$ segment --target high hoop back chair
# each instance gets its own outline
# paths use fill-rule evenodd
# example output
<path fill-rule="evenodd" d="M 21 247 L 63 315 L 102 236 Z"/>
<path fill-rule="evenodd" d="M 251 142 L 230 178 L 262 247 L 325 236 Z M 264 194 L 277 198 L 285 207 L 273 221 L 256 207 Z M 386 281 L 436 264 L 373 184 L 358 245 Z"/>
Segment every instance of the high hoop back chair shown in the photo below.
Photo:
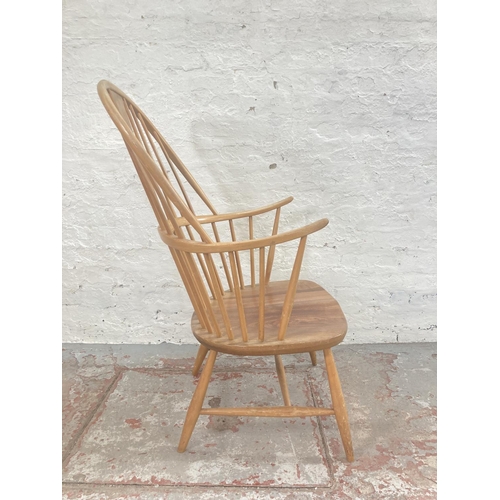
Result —
<path fill-rule="evenodd" d="M 342 341 L 347 331 L 347 323 L 338 302 L 320 286 L 313 282 L 299 279 L 307 236 L 325 227 L 329 220 L 324 219 L 292 231 L 278 232 L 281 208 L 292 201 L 291 197 L 267 207 L 236 213 L 218 214 L 206 195 L 182 162 L 145 114 L 116 86 L 104 80 L 97 85 L 100 99 L 122 136 L 157 219 L 160 237 L 169 248 L 193 307 L 192 330 L 200 345 L 192 374 L 197 373 L 208 352 L 208 357 L 187 413 L 178 448 L 179 453 L 185 451 L 199 415 L 216 415 L 278 417 L 297 417 L 335 415 L 338 425 L 347 459 L 354 461 L 348 418 L 340 383 L 331 349 Z M 203 401 L 218 352 L 241 356 L 274 356 L 284 404 L 276 407 L 202 408 Z M 323 351 L 333 404 L 332 408 L 300 407 L 291 405 L 281 354 L 310 353 L 312 361 L 316 365 L 315 351 Z M 277 246 L 296 241 L 297 248 L 289 280 L 272 282 L 270 277 Z M 268 212 L 275 212 L 271 235 L 259 238 L 254 236 L 254 218 Z M 247 238 L 239 241 L 236 236 L 235 223 L 245 222 Z M 195 211 L 194 201 L 210 214 L 198 215 Z M 223 225 L 229 236 L 221 240 Z M 244 255 L 249 265 L 242 265 Z"/>

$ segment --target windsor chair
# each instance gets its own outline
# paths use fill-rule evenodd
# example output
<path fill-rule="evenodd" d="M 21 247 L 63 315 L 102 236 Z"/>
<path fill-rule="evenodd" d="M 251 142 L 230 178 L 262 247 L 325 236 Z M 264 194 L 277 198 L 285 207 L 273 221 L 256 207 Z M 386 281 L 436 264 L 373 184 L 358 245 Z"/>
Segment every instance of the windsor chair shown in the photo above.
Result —
<path fill-rule="evenodd" d="M 314 282 L 299 279 L 307 237 L 326 226 L 329 220 L 323 219 L 295 230 L 278 232 L 281 208 L 292 201 L 292 197 L 262 208 L 240 212 L 219 214 L 194 178 L 157 129 L 135 103 L 113 84 L 103 80 L 98 83 L 98 93 L 105 108 L 121 134 L 157 219 L 159 235 L 170 251 L 194 309 L 191 325 L 193 334 L 200 344 L 192 374 L 197 374 L 207 354 L 207 359 L 187 412 L 178 447 L 179 452 L 185 451 L 199 415 L 275 417 L 335 416 L 348 462 L 354 460 L 349 424 L 343 395 L 331 348 L 341 342 L 346 335 L 347 323 L 339 304 L 327 291 Z M 274 356 L 284 406 L 232 408 L 203 408 L 203 402 L 218 352 L 239 356 Z M 281 355 L 310 352 L 312 362 L 316 365 L 316 351 L 323 351 L 333 407 L 327 408 L 292 406 Z M 297 247 L 289 281 L 270 281 L 276 248 L 294 241 Z M 273 212 L 274 218 L 271 235 L 256 238 L 253 220 L 263 214 Z M 247 237 L 240 241 L 236 236 L 235 223 L 244 221 Z M 196 215 L 193 200 L 202 205 L 209 215 Z M 225 226 L 229 237 L 221 239 L 221 225 Z M 248 258 L 248 266 L 243 266 L 243 254 Z"/>

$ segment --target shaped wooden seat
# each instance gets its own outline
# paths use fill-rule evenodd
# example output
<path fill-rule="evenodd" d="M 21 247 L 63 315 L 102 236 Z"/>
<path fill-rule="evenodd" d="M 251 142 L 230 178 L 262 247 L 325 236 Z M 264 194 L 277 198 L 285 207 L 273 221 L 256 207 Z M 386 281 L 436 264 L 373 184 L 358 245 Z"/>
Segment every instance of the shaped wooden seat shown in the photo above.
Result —
<path fill-rule="evenodd" d="M 167 244 L 193 306 L 192 331 L 200 345 L 192 373 L 197 373 L 205 358 L 206 362 L 187 413 L 178 448 L 182 453 L 186 448 L 199 415 L 236 415 L 276 417 L 335 415 L 347 458 L 351 462 L 354 458 L 346 408 L 331 348 L 342 341 L 347 331 L 347 324 L 340 305 L 329 293 L 316 283 L 299 278 L 307 237 L 327 225 L 329 220 L 324 219 L 295 230 L 278 232 L 281 209 L 292 201 L 291 197 L 266 207 L 242 212 L 219 214 L 185 166 L 144 113 L 121 91 L 109 82 L 101 81 L 97 90 L 103 104 L 122 136 L 158 221 L 160 237 Z M 284 406 L 240 408 L 202 408 L 203 402 L 218 352 L 241 356 L 274 355 Z M 333 406 L 326 408 L 291 406 L 281 354 L 309 353 L 315 365 L 317 350 L 323 350 Z M 276 250 L 289 248 L 292 243 L 297 246 L 289 280 L 270 281 Z M 254 227 L 261 215 L 275 212 L 269 236 L 255 237 Z M 236 238 L 236 223 L 244 226 L 245 238 Z M 211 214 L 197 216 L 196 203 Z M 228 238 L 221 238 L 224 228 Z"/>
<path fill-rule="evenodd" d="M 241 326 L 239 322 L 239 303 L 234 293 L 227 293 L 223 300 L 233 329 L 234 340 L 230 340 L 226 336 L 217 337 L 204 328 L 194 312 L 192 322 L 192 330 L 198 341 L 208 349 L 213 349 L 219 352 L 240 355 L 263 355 L 286 354 L 323 350 L 338 344 L 346 336 L 347 324 L 343 313 L 337 301 L 324 289 L 312 281 L 298 280 L 295 298 L 285 338 L 278 340 L 281 315 L 289 283 L 288 281 L 271 282 L 265 288 L 265 316 L 264 323 L 265 339 L 259 340 L 259 301 L 260 287 L 247 286 L 241 290 L 242 306 L 245 313 L 248 341 L 242 341 Z M 223 325 L 222 315 L 216 301 L 213 301 L 213 307 L 218 324 Z"/>

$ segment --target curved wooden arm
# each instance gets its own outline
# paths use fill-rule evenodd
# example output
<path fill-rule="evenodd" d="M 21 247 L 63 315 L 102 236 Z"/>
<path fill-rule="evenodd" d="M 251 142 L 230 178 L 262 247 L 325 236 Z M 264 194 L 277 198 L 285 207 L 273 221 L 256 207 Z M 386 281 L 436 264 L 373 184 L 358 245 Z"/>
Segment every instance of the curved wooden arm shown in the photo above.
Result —
<path fill-rule="evenodd" d="M 170 235 L 159 227 L 158 229 L 161 239 L 170 247 L 183 251 L 191 253 L 202 253 L 206 254 L 226 252 L 233 252 L 261 248 L 286 242 L 309 235 L 323 228 L 329 223 L 328 219 L 324 218 L 313 223 L 296 229 L 262 238 L 240 241 L 213 243 L 209 243 L 199 242 L 180 238 Z"/>
<path fill-rule="evenodd" d="M 290 203 L 294 198 L 291 196 L 280 201 L 270 205 L 251 210 L 230 213 L 211 215 L 204 215 L 196 216 L 196 218 L 201 224 L 212 223 L 248 217 L 262 214 L 280 208 L 285 205 Z M 185 226 L 191 224 L 185 218 L 181 217 L 177 219 L 177 224 L 180 226 Z"/>

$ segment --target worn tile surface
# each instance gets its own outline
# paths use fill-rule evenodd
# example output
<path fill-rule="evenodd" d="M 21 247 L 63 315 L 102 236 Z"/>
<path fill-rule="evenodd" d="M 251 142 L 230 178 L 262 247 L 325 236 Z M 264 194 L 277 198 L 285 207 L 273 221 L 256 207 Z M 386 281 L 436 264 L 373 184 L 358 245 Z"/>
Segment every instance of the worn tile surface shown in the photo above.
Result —
<path fill-rule="evenodd" d="M 117 370 L 116 363 L 110 351 L 101 349 L 94 354 L 87 353 L 85 350 L 63 349 L 63 382 L 62 391 L 63 425 L 62 434 L 63 458 L 69 453 L 79 432 L 95 410 L 116 376 Z"/>
<path fill-rule="evenodd" d="M 371 346 L 347 348 L 336 358 L 345 398 L 347 402 L 355 450 L 356 461 L 351 464 L 335 459 L 333 479 L 339 489 L 349 498 L 383 498 L 416 500 L 426 498 L 436 498 L 436 394 L 435 345 L 427 344 L 416 347 L 412 345 L 401 345 L 396 349 L 383 346 Z M 320 418 L 329 452 L 332 457 L 340 457 L 342 453 L 342 443 L 334 419 Z M 325 371 L 321 367 L 312 381 L 319 403 L 328 404 L 329 390 Z"/>
<path fill-rule="evenodd" d="M 346 462 L 334 417 L 288 419 L 200 416 L 185 454 L 177 454 L 176 449 L 187 407 L 197 382 L 189 373 L 197 350 L 191 346 L 97 346 L 65 345 L 63 356 L 63 378 L 67 403 L 63 415 L 63 432 L 67 456 L 63 463 L 63 494 L 65 499 L 119 499 L 138 498 L 146 500 L 191 498 L 304 499 L 336 498 L 341 499 L 411 499 L 436 498 L 436 344 L 387 344 L 380 345 L 338 346 L 334 351 L 349 413 L 356 460 L 351 464 Z M 237 358 L 221 355 L 217 361 L 204 406 L 281 405 L 282 400 L 272 358 Z M 308 355 L 283 356 L 293 405 L 329 405 L 329 392 L 322 356 L 318 356 L 318 366 L 311 367 Z"/>

